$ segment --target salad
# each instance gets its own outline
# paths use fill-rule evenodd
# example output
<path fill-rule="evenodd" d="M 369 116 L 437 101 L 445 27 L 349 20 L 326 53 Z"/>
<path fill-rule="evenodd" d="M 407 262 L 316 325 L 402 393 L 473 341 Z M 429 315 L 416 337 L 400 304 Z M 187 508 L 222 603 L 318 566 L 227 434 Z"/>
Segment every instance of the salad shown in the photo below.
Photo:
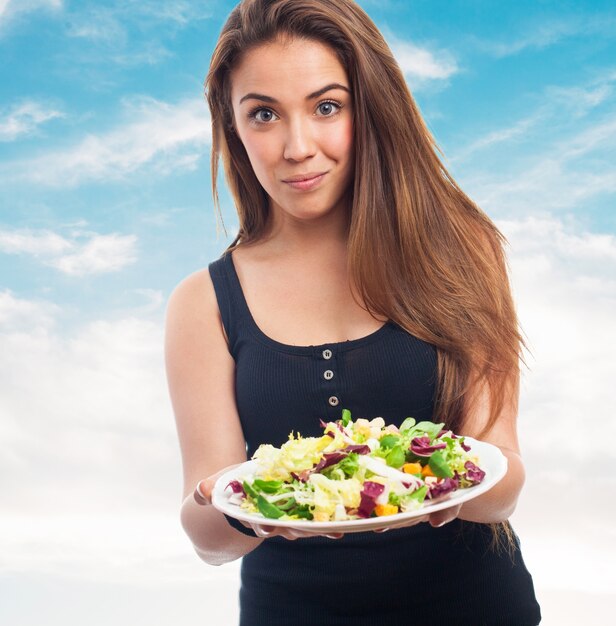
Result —
<path fill-rule="evenodd" d="M 247 511 L 270 519 L 311 520 L 321 522 L 342 521 L 390 515 L 421 508 L 425 502 L 443 498 L 458 489 L 470 488 L 482 482 L 486 473 L 478 466 L 480 460 L 471 454 L 464 437 L 443 428 L 444 424 L 424 421 L 418 423 L 411 417 L 406 418 L 399 428 L 394 425 L 386 425 L 382 417 L 352 420 L 349 409 L 343 409 L 341 419 L 327 423 L 320 421 L 325 433 L 320 437 L 304 437 L 291 433 L 288 440 L 279 448 L 263 443 L 252 457 L 256 462 L 255 474 L 231 481 L 225 488 L 233 490 L 229 500 Z"/>

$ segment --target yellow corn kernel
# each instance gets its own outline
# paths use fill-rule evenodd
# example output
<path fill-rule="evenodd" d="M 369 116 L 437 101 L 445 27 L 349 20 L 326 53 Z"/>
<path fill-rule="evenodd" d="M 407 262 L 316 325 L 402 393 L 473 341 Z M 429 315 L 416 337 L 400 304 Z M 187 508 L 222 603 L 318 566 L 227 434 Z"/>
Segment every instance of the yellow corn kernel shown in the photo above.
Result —
<path fill-rule="evenodd" d="M 414 463 L 405 463 L 402 468 L 405 473 L 413 474 L 417 474 L 422 472 L 422 468 L 421 464 L 417 462 L 412 462 Z"/>
<path fill-rule="evenodd" d="M 315 511 L 313 514 L 313 520 L 319 522 L 328 522 L 330 521 L 330 517 L 328 513 L 324 511 Z"/>
<path fill-rule="evenodd" d="M 435 476 L 431 469 L 429 465 L 425 465 L 422 470 L 422 474 L 425 478 L 425 476 L 429 476 L 433 477 Z"/>
<path fill-rule="evenodd" d="M 398 507 L 394 505 L 390 504 L 380 504 L 375 506 L 375 511 L 377 516 L 382 516 L 396 514 L 398 511 Z"/>

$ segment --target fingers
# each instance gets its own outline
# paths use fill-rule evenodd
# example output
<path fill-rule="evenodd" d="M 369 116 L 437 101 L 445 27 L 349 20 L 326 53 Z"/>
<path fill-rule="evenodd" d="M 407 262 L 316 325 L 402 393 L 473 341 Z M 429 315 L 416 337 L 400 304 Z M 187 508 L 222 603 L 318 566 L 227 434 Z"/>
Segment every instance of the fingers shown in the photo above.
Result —
<path fill-rule="evenodd" d="M 288 540 L 295 540 L 303 537 L 306 535 L 300 531 L 296 531 L 289 528 L 276 528 L 269 526 L 254 525 L 253 528 L 257 536 L 265 538 L 276 536 L 280 536 Z"/>
<path fill-rule="evenodd" d="M 258 537 L 265 538 L 276 536 L 281 536 L 289 540 L 294 540 L 302 538 L 311 538 L 320 535 L 320 533 L 312 532 L 305 532 L 300 530 L 296 530 L 291 528 L 275 527 L 257 524 L 250 524 L 250 526 Z M 322 535 L 330 539 L 339 539 L 343 537 L 345 533 L 328 533 Z"/>
<path fill-rule="evenodd" d="M 217 479 L 222 475 L 233 468 L 238 467 L 242 463 L 237 463 L 226 467 L 198 482 L 193 493 L 194 500 L 200 505 L 204 506 L 211 504 L 211 494 Z"/>
<path fill-rule="evenodd" d="M 429 518 L 429 522 L 432 527 L 436 528 L 441 527 L 457 518 L 461 505 L 457 505 L 459 506 L 449 508 L 439 511 L 430 514 Z"/>
<path fill-rule="evenodd" d="M 253 526 L 251 523 L 251 526 L 257 536 L 262 538 L 266 538 L 274 536 L 281 536 L 287 539 L 292 540 L 297 539 L 299 535 L 292 529 L 282 528 L 278 528 L 266 525 L 254 524 Z"/>
<path fill-rule="evenodd" d="M 199 505 L 203 506 L 211 504 L 211 490 L 206 483 L 206 479 L 199 481 L 196 487 L 193 494 L 194 499 Z"/>
<path fill-rule="evenodd" d="M 252 529 L 258 537 L 266 538 L 272 536 L 275 532 L 275 528 L 270 526 L 251 524 Z"/>

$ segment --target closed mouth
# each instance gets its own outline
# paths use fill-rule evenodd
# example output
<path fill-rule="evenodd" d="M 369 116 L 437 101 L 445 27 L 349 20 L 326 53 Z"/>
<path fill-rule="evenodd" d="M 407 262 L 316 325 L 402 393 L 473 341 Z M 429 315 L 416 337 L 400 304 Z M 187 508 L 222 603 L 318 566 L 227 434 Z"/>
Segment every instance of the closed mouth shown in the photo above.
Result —
<path fill-rule="evenodd" d="M 311 180 L 323 175 L 327 172 L 317 172 L 315 173 L 311 173 L 300 175 L 293 176 L 283 180 L 284 183 L 301 182 Z"/>

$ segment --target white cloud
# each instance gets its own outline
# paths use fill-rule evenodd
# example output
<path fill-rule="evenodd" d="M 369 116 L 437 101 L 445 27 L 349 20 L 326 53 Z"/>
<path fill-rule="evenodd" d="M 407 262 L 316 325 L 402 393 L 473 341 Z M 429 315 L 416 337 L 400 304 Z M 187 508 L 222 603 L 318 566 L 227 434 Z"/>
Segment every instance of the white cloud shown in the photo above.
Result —
<path fill-rule="evenodd" d="M 515 251 L 517 255 L 533 256 L 535 261 L 537 253 L 544 258 L 553 257 L 556 265 L 574 265 L 578 273 L 582 272 L 583 264 L 592 263 L 586 267 L 586 271 L 601 272 L 608 270 L 607 275 L 615 276 L 611 272 L 616 265 L 616 236 L 605 233 L 593 233 L 573 230 L 575 223 L 567 225 L 561 220 L 554 218 L 538 218 L 528 217 L 521 221 L 501 220 L 499 223 L 508 234 L 509 239 L 515 242 Z M 549 243 L 549 251 L 545 246 Z"/>
<path fill-rule="evenodd" d="M 143 2 L 139 0 L 118 0 L 106 5 L 88 4 L 78 11 L 74 11 L 70 17 L 69 35 L 110 42 L 125 43 L 127 38 L 127 29 L 134 23 L 139 23 L 140 28 L 146 28 L 163 24 L 167 27 L 183 27 L 194 22 L 212 17 L 213 13 L 212 0 L 195 0 L 190 2 L 183 0 L 167 0 L 163 2 Z"/>
<path fill-rule="evenodd" d="M 535 110 L 507 126 L 489 131 L 456 151 L 448 161 L 454 163 L 462 162 L 478 151 L 488 149 L 503 143 L 511 144 L 532 140 L 541 135 L 546 136 L 554 126 L 559 129 L 559 136 L 543 143 L 550 144 L 545 153 L 551 156 L 557 155 L 558 160 L 563 162 L 600 147 L 602 142 L 606 145 L 611 145 L 614 121 L 608 117 L 601 121 L 594 122 L 585 129 L 580 127 L 583 118 L 608 101 L 614 90 L 613 85 L 616 80 L 616 71 L 603 73 L 581 85 L 564 86 L 558 85 L 547 85 L 539 98 L 539 103 Z"/>
<path fill-rule="evenodd" d="M 169 493 L 169 487 L 179 487 L 180 474 L 167 474 L 170 466 L 176 468 L 178 461 L 163 369 L 162 324 L 132 317 L 110 321 L 102 319 L 85 323 L 63 336 L 49 320 L 51 313 L 59 321 L 65 313 L 49 303 L 31 302 L 9 294 L 3 294 L 1 310 L 9 312 L 0 318 L 0 423 L 11 426 L 12 440 L 3 440 L 12 451 L 13 459 L 4 455 L 0 461 L 3 502 L 8 511 L 37 509 L 78 514 L 83 511 L 83 498 L 96 480 L 100 499 L 87 503 L 87 510 L 108 508 L 110 502 L 130 508 L 132 498 L 147 508 L 157 507 L 155 493 Z M 16 315 L 19 311 L 31 311 L 28 325 Z M 40 490 L 37 498 L 28 498 L 27 491 Z M 150 483 L 147 473 L 154 468 Z M 18 466 L 19 474 L 9 478 Z M 167 463 L 167 472 L 160 464 Z M 179 491 L 172 496 L 177 501 Z"/>
<path fill-rule="evenodd" d="M 567 222 L 553 218 L 527 218 L 522 220 L 502 220 L 497 223 L 511 244 L 510 257 L 513 285 L 516 296 L 522 328 L 526 333 L 532 354 L 529 364 L 531 371 L 525 373 L 523 411 L 527 451 L 545 462 L 542 469 L 566 455 L 571 462 L 589 461 L 594 455 L 602 457 L 607 466 L 609 457 L 616 461 L 611 441 L 616 435 L 616 424 L 610 415 L 612 382 L 616 377 L 612 348 L 616 343 L 616 279 L 616 236 L 585 232 L 575 220 Z M 574 434 L 586 420 L 591 420 L 594 429 L 603 434 L 594 440 L 592 446 L 582 445 Z"/>
<path fill-rule="evenodd" d="M 542 17 L 540 22 L 533 24 L 523 24 L 524 34 L 515 40 L 507 42 L 502 40 L 497 41 L 475 40 L 476 47 L 498 58 L 513 55 L 527 49 L 542 49 L 556 44 L 570 37 L 579 36 L 593 37 L 602 36 L 612 37 L 616 18 L 610 14 L 603 15 L 597 14 L 583 15 L 578 13 L 573 17 L 566 16 L 546 19 Z"/>
<path fill-rule="evenodd" d="M 610 531 L 616 507 L 606 496 L 614 490 L 616 455 L 612 443 L 616 435 L 616 424 L 613 419 L 612 387 L 616 376 L 613 354 L 616 336 L 616 238 L 612 235 L 588 232 L 574 218 L 560 219 L 553 217 L 499 220 L 497 224 L 510 242 L 509 256 L 513 289 L 521 324 L 532 354 L 528 356 L 529 370 L 523 370 L 519 417 L 520 444 L 526 468 L 526 483 L 512 522 L 521 538 L 524 556 L 539 592 L 610 594 L 616 580 L 610 573 L 598 579 L 592 575 L 605 554 L 616 553 L 616 535 Z M 564 575 L 558 556 L 564 545 L 567 549 L 569 568 L 576 576 Z"/>
<path fill-rule="evenodd" d="M 124 267 L 135 262 L 137 258 L 136 251 L 137 236 L 131 235 L 121 235 L 116 233 L 104 235 L 87 231 L 73 230 L 68 238 L 46 230 L 16 229 L 14 230 L 0 230 L 0 251 L 9 254 L 26 254 L 40 260 L 46 265 L 72 276 L 80 276 L 118 271 Z"/>
<path fill-rule="evenodd" d="M 616 114 L 615 116 L 606 118 L 574 135 L 556 143 L 555 147 L 562 161 L 566 161 L 583 156 L 593 151 L 603 148 L 613 149 L 614 144 L 614 140 L 616 136 Z"/>
<path fill-rule="evenodd" d="M 127 10 L 133 12 L 138 15 L 145 15 L 152 19 L 161 21 L 166 23 L 170 22 L 174 22 L 179 25 L 184 26 L 192 22 L 209 18 L 213 16 L 215 3 L 211 0 L 170 0 L 160 3 L 145 3 L 138 0 L 130 0 L 126 4 Z"/>
<path fill-rule="evenodd" d="M 128 120 L 125 124 L 105 133 L 90 134 L 69 148 L 49 152 L 27 160 L 5 164 L 0 171 L 0 177 L 6 179 L 28 181 L 46 185 L 66 187 L 93 180 L 100 181 L 124 179 L 143 167 L 148 166 L 163 174 L 178 170 L 194 169 L 210 140 L 211 131 L 206 103 L 201 99 L 193 99 L 171 104 L 146 97 L 142 97 L 123 102 Z"/>
<path fill-rule="evenodd" d="M 72 245 L 70 241 L 63 237 L 53 232 L 44 230 L 36 231 L 28 229 L 16 229 L 12 230 L 0 230 L 0 251 L 9 254 L 30 254 L 36 257 L 51 255 L 59 255 L 71 249 Z"/>
<path fill-rule="evenodd" d="M 209 626 L 226 626 L 239 623 L 239 609 L 237 599 L 239 583 L 239 571 L 232 577 L 228 574 L 232 564 L 213 569 L 207 575 L 203 569 L 209 569 L 187 555 L 171 560 L 156 559 L 156 543 L 147 547 L 153 561 L 125 568 L 118 575 L 119 584 L 111 580 L 94 584 L 86 578 L 81 579 L 40 575 L 34 576 L 25 573 L 3 578 L 3 594 L 2 617 L 5 624 L 13 626 L 39 626 L 43 621 L 46 626 L 107 626 L 111 624 L 126 626 L 137 623 L 152 626 L 168 626 L 175 623 L 184 626 L 196 626 L 206 621 Z M 167 576 L 161 575 L 155 583 L 143 583 L 143 574 L 152 570 L 162 572 L 167 571 Z M 181 566 L 185 572 L 183 579 L 174 584 L 175 572 Z M 147 519 L 142 519 L 142 528 L 148 525 Z M 36 598 L 37 602 L 30 602 L 28 598 Z M 134 572 L 131 580 L 130 571 Z"/>
<path fill-rule="evenodd" d="M 608 554 L 616 554 L 616 536 L 612 529 L 616 507 L 609 496 L 616 486 L 613 468 L 616 463 L 616 453 L 612 444 L 616 434 L 612 388 L 616 375 L 613 354 L 616 339 L 616 236 L 589 232 L 575 219 L 550 217 L 499 220 L 497 224 L 510 241 L 509 255 L 512 283 L 520 320 L 532 354 L 528 359 L 530 370 L 523 373 L 519 417 L 520 444 L 526 468 L 526 483 L 512 522 L 521 539 L 525 561 L 532 574 L 543 607 L 546 624 L 576 624 L 575 620 L 564 617 L 554 597 L 584 598 L 584 594 L 596 594 L 603 610 L 616 582 L 614 574 L 607 571 L 597 578 L 596 573 Z M 564 549 L 567 554 L 567 568 L 563 570 L 561 556 Z"/>
<path fill-rule="evenodd" d="M 192 560 L 173 565 L 192 552 L 179 526 L 181 472 L 174 425 L 164 377 L 162 324 L 129 317 L 111 321 L 101 319 L 85 323 L 64 336 L 55 330 L 50 315 L 61 319 L 64 312 L 50 303 L 28 301 L 5 292 L 0 298 L 0 435 L 5 451 L 0 458 L 0 483 L 3 505 L 0 571 L 49 572 L 79 578 L 84 574 L 93 580 L 159 580 L 171 574 L 186 580 Z"/>
<path fill-rule="evenodd" d="M 224 580 L 227 587 L 237 586 L 239 562 L 218 569 L 204 564 L 196 557 L 179 523 L 181 464 L 164 372 L 162 324 L 132 317 L 86 322 L 63 335 L 55 329 L 65 312 L 51 302 L 24 300 L 9 292 L 0 294 L 0 437 L 5 451 L 0 456 L 0 485 L 3 511 L 0 521 L 0 574 L 14 581 L 22 576 L 124 585 L 191 585 L 198 581 L 205 589 Z M 141 293 L 157 301 L 159 294 L 145 288 Z"/>
<path fill-rule="evenodd" d="M 165 301 L 163 292 L 159 290 L 142 288 L 143 289 L 136 289 L 135 292 L 147 301 L 132 312 L 136 315 L 145 315 L 160 310 Z"/>
<path fill-rule="evenodd" d="M 104 6 L 94 6 L 85 11 L 76 14 L 72 14 L 69 18 L 67 29 L 67 33 L 68 37 L 83 38 L 111 45 L 122 46 L 126 44 L 128 36 L 125 26 L 119 18 L 118 11 Z"/>
<path fill-rule="evenodd" d="M 131 235 L 124 235 L 113 234 L 109 235 L 97 235 L 92 237 L 75 252 L 71 254 L 66 254 L 49 260 L 47 264 L 67 274 L 78 276 L 116 271 L 136 261 L 135 245 L 138 237 Z"/>
<path fill-rule="evenodd" d="M 4 26 L 13 18 L 20 15 L 38 10 L 47 10 L 58 11 L 63 8 L 63 0 L 0 0 L 0 28 Z"/>
<path fill-rule="evenodd" d="M 551 85 L 537 98 L 539 102 L 535 109 L 510 125 L 492 130 L 456 150 L 448 162 L 469 165 L 469 173 L 464 184 L 472 197 L 492 215 L 547 215 L 556 211 L 563 212 L 568 209 L 579 211 L 586 203 L 600 195 L 616 193 L 616 171 L 613 158 L 616 141 L 616 116 L 607 104 L 614 89 L 616 71 L 609 71 L 597 76 L 582 85 L 566 86 Z M 485 167 L 483 172 L 478 152 L 484 152 Z M 502 144 L 508 144 L 507 157 L 503 160 Z"/>
<path fill-rule="evenodd" d="M 435 53 L 408 42 L 399 41 L 394 44 L 394 53 L 404 73 L 411 78 L 432 79 L 442 79 L 447 78 L 457 71 L 456 62 L 449 58 L 449 54 L 441 54 L 439 59 Z"/>
<path fill-rule="evenodd" d="M 562 86 L 550 85 L 546 87 L 545 92 L 549 105 L 562 111 L 563 109 L 574 118 L 582 117 L 600 105 L 608 101 L 614 91 L 613 84 L 616 80 L 616 72 L 609 72 L 589 82 L 585 85 Z"/>
<path fill-rule="evenodd" d="M 0 112 L 0 141 L 12 141 L 24 135 L 29 135 L 35 132 L 40 125 L 54 118 L 64 117 L 63 113 L 52 108 L 47 107 L 42 104 L 31 100 L 27 100 Z"/>
<path fill-rule="evenodd" d="M 139 217 L 140 221 L 144 223 L 153 225 L 157 227 L 164 227 L 170 224 L 173 217 L 186 210 L 178 207 L 174 207 L 163 211 L 143 213 Z"/>
<path fill-rule="evenodd" d="M 0 292 L 0 328 L 4 328 L 9 327 L 15 330 L 25 330 L 35 328 L 41 328 L 47 330 L 51 329 L 55 323 L 55 319 L 61 308 L 51 302 L 26 300 L 15 297 L 11 291 L 5 290 Z"/>
<path fill-rule="evenodd" d="M 90 89 L 100 89 L 109 78 L 110 66 L 115 65 L 121 69 L 147 65 L 155 65 L 174 56 L 173 45 L 167 47 L 164 43 L 174 39 L 179 30 L 211 17 L 216 10 L 214 0 L 197 0 L 189 2 L 182 0 L 170 0 L 163 2 L 147 2 L 132 0 L 110 0 L 104 4 L 89 0 L 80 4 L 73 2 L 66 16 L 66 34 L 69 38 L 87 40 L 86 46 L 80 42 L 69 43 L 67 51 L 59 61 L 62 62 L 64 76 L 68 72 L 82 81 L 85 73 L 93 72 L 96 76 L 89 81 Z"/>
<path fill-rule="evenodd" d="M 433 51 L 410 42 L 402 40 L 389 33 L 387 40 L 400 67 L 412 90 L 419 90 L 427 84 L 436 81 L 442 81 L 457 73 L 459 69 L 453 55 L 447 50 Z"/>
<path fill-rule="evenodd" d="M 544 153 L 528 158 L 526 165 L 522 170 L 514 167 L 499 179 L 495 173 L 476 175 L 468 179 L 466 187 L 476 189 L 472 194 L 480 204 L 493 214 L 547 214 L 554 211 L 574 210 L 584 205 L 586 201 L 601 194 L 610 194 L 616 192 L 616 172 L 609 158 L 595 153 L 591 168 L 585 162 L 575 163 L 575 159 L 590 152 L 608 149 L 616 137 L 616 120 L 596 123 L 590 128 L 561 141 L 554 141 Z"/>
<path fill-rule="evenodd" d="M 530 130 L 539 122 L 543 119 L 543 114 L 536 113 L 525 118 L 518 120 L 512 125 L 491 131 L 475 140 L 466 146 L 456 152 L 454 157 L 449 159 L 450 162 L 458 162 L 467 158 L 472 154 L 480 150 L 493 147 L 498 144 L 526 138 Z"/>

